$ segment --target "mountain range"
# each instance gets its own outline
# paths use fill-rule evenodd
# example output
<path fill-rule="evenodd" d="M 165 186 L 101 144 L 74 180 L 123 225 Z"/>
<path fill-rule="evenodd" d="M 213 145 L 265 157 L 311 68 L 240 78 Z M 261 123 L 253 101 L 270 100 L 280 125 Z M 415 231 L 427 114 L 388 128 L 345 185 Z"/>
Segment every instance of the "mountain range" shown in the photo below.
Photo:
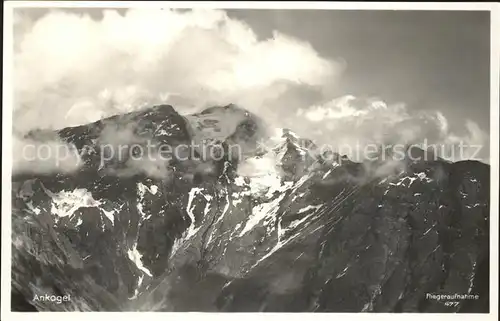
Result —
<path fill-rule="evenodd" d="M 75 146 L 81 158 L 79 168 L 73 172 L 15 173 L 12 178 L 12 303 L 13 311 L 164 311 L 245 312 L 489 312 L 489 165 L 474 161 L 449 162 L 439 159 L 413 161 L 408 157 L 400 161 L 351 161 L 347 156 L 323 151 L 311 141 L 283 128 L 270 128 L 263 119 L 236 105 L 216 106 L 195 114 L 181 115 L 169 104 L 149 108 L 47 133 L 65 143 Z M 71 301 L 60 303 L 33 300 L 35 295 L 71 295 Z M 473 299 L 434 300 L 429 296 L 435 294 L 456 294 L 477 296 Z M 158 146 L 176 147 L 174 155 L 167 160 L 158 157 Z M 148 142 L 156 146 L 140 157 Z M 32 139 L 42 139 L 42 133 L 30 133 Z M 228 153 L 236 145 L 237 153 Z M 127 147 L 116 153 L 118 146 Z"/>

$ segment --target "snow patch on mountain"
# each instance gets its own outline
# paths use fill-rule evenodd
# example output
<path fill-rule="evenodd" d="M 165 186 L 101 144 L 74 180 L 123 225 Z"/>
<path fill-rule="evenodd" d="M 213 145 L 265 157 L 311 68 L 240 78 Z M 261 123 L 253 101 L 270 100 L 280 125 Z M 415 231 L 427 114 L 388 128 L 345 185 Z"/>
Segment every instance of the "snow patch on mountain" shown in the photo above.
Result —
<path fill-rule="evenodd" d="M 258 224 L 266 218 L 274 219 L 273 215 L 274 216 L 279 209 L 279 205 L 285 196 L 284 192 L 275 199 L 269 202 L 260 204 L 256 206 L 252 209 L 252 213 L 249 219 L 246 223 L 242 231 L 240 232 L 239 237 L 241 237 L 250 231 Z"/>
<path fill-rule="evenodd" d="M 409 188 L 416 180 L 419 180 L 426 183 L 428 183 L 434 181 L 426 176 L 428 175 L 424 172 L 419 172 L 421 173 L 416 173 L 412 175 L 405 176 L 401 178 L 395 183 L 389 183 L 390 186 L 401 186 Z"/>
<path fill-rule="evenodd" d="M 186 211 L 191 221 L 190 225 L 187 231 L 186 232 L 185 240 L 189 239 L 198 231 L 200 227 L 196 228 L 195 225 L 196 221 L 195 220 L 195 216 L 193 212 L 194 208 L 193 201 L 194 201 L 197 194 L 202 194 L 203 188 L 199 188 L 195 187 L 189 191 L 188 197 L 189 197 L 186 209 Z"/>
<path fill-rule="evenodd" d="M 33 206 L 33 201 L 29 201 L 31 202 L 26 203 L 27 207 L 36 215 L 39 215 L 41 212 L 42 211 L 38 208 Z"/>
<path fill-rule="evenodd" d="M 156 185 L 152 185 L 149 187 L 139 182 L 137 185 L 137 193 L 138 199 L 136 207 L 140 215 L 142 220 L 147 220 L 151 218 L 151 214 L 147 215 L 144 211 L 144 207 L 143 203 L 146 193 L 147 192 L 148 192 L 153 195 L 156 195 L 158 191 L 158 187 Z"/>
<path fill-rule="evenodd" d="M 312 210 L 316 210 L 322 207 L 325 204 L 321 204 L 319 205 L 309 205 L 303 208 L 298 211 L 299 215 L 301 213 L 307 212 Z"/>
<path fill-rule="evenodd" d="M 117 213 L 113 210 L 114 211 L 107 211 L 101 208 L 102 209 L 100 209 L 105 216 L 111 221 L 112 225 L 114 225 L 114 214 Z"/>
<path fill-rule="evenodd" d="M 148 269 L 143 265 L 142 260 L 142 255 L 138 252 L 137 247 L 137 243 L 135 243 L 133 247 L 127 251 L 128 256 L 131 261 L 135 264 L 137 268 L 146 274 L 151 277 L 153 275 L 152 274 L 149 269 Z"/>
<path fill-rule="evenodd" d="M 156 194 L 158 191 L 158 186 L 154 185 L 154 184 L 149 187 L 139 182 L 137 185 L 138 190 L 139 192 L 139 196 L 144 197 L 146 191 L 150 192 L 152 195 L 156 195 Z"/>
<path fill-rule="evenodd" d="M 45 192 L 51 199 L 51 213 L 59 218 L 70 216 L 74 215 L 74 212 L 83 207 L 98 207 L 103 203 L 99 200 L 95 200 L 90 192 L 86 189 L 75 189 L 72 191 L 65 191 L 65 190 L 55 193 L 52 192 L 46 188 L 42 185 Z"/>

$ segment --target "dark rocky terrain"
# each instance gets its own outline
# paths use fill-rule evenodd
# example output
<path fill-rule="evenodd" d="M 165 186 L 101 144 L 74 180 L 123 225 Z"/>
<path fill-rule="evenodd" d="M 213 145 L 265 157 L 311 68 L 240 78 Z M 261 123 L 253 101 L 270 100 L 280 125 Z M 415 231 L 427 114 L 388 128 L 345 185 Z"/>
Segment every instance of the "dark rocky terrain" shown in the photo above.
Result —
<path fill-rule="evenodd" d="M 168 311 L 253 312 L 489 312 L 489 166 L 479 162 L 467 161 L 451 163 L 440 160 L 412 162 L 408 159 L 387 170 L 382 162 L 356 163 L 338 155 L 315 155 L 313 144 L 282 128 L 271 134 L 264 129 L 263 121 L 236 106 L 214 107 L 199 114 L 182 117 L 170 106 L 163 105 L 144 110 L 58 131 L 59 138 L 87 151 L 82 157 L 84 165 L 75 173 L 38 175 L 19 173 L 13 177 L 12 309 L 19 311 Z M 183 150 L 186 159 L 173 159 L 169 162 L 139 161 L 126 157 L 101 161 L 103 143 L 144 145 L 147 140 L 176 147 L 194 141 L 205 141 L 204 148 Z M 459 304 L 450 306 L 426 298 L 426 293 L 449 294 L 479 294 L 479 300 L 458 300 Z M 71 295 L 71 301 L 60 304 L 32 300 L 35 294 L 42 294 Z M 205 147 L 226 151 L 221 159 L 202 157 Z M 235 143 L 243 147 L 242 159 L 228 155 L 227 148 Z M 266 149 L 257 142 L 266 140 Z"/>

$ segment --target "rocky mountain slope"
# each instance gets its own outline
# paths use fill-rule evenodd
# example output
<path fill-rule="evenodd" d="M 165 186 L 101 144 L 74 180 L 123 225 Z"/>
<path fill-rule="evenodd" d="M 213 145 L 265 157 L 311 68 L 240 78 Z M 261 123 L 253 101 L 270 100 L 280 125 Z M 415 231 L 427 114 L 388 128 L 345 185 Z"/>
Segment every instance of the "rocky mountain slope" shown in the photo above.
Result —
<path fill-rule="evenodd" d="M 233 105 L 207 109 L 201 113 L 182 117 L 170 106 L 163 105 L 128 114 L 116 116 L 90 124 L 57 131 L 59 139 L 75 145 L 82 155 L 82 167 L 75 173 L 38 175 L 22 173 L 13 176 L 12 250 L 13 310 L 66 311 L 144 311 L 333 312 L 488 312 L 489 304 L 489 166 L 478 162 L 411 161 L 407 159 L 390 171 L 380 171 L 381 163 L 356 163 L 335 154 L 320 154 L 312 143 L 285 129 L 267 130 L 263 121 L 246 111 Z M 461 300 L 451 305 L 426 298 L 428 294 L 478 294 L 479 300 Z M 71 301 L 57 304 L 32 300 L 35 294 L 71 295 Z M 172 159 L 159 161 L 157 156 L 161 145 L 179 147 Z M 154 142 L 154 147 L 141 157 L 132 149 L 149 143 Z M 104 146 L 121 146 L 126 143 L 130 148 L 111 156 Z M 240 146 L 239 154 L 228 153 L 231 146 Z"/>

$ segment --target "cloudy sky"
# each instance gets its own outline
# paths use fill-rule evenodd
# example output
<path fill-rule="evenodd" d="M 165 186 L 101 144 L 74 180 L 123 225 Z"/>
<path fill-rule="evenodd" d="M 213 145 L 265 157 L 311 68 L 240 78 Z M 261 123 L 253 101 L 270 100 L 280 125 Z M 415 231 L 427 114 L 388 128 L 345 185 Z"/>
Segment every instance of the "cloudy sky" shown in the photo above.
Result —
<path fill-rule="evenodd" d="M 376 95 L 390 102 L 402 101 L 408 104 L 410 108 L 438 108 L 448 117 L 459 121 L 468 118 L 475 120 L 484 128 L 489 128 L 489 57 L 490 53 L 489 12 L 403 11 L 310 11 L 243 10 L 230 12 L 230 15 L 247 21 L 261 37 L 269 37 L 273 29 L 308 41 L 321 55 L 335 59 L 344 58 L 347 63 L 347 69 L 338 85 L 337 91 L 339 95 L 350 93 L 356 95 Z"/>
<path fill-rule="evenodd" d="M 236 102 L 267 119 L 319 140 L 326 138 L 344 142 L 394 141 L 394 136 L 409 143 L 425 137 L 440 143 L 455 144 L 460 141 L 472 144 L 488 144 L 489 124 L 489 12 L 390 11 L 238 10 L 191 13 L 181 12 L 120 10 L 115 14 L 96 9 L 75 9 L 56 12 L 45 9 L 24 9 L 15 13 L 15 98 L 14 126 L 20 133 L 34 127 L 59 128 L 82 123 L 135 108 L 140 105 L 166 101 L 185 109 L 218 103 Z M 487 159 L 490 152 L 484 147 L 480 157 Z"/>

